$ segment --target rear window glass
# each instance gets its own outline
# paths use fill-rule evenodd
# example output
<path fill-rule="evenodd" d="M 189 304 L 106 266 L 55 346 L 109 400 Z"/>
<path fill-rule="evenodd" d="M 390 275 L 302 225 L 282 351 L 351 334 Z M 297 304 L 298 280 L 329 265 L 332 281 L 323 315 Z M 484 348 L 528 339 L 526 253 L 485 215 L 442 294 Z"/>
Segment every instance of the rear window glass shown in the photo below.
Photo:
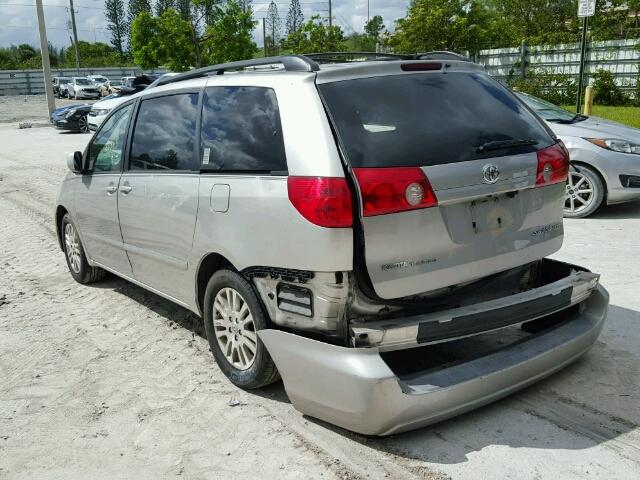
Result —
<path fill-rule="evenodd" d="M 553 140 L 544 127 L 511 93 L 487 75 L 451 72 L 432 74 L 411 74 L 366 78 L 322 84 L 318 86 L 328 107 L 351 165 L 357 167 L 423 166 L 460 162 L 539 150 L 552 144 Z M 523 146 L 478 153 L 477 148 L 485 143 L 506 140 L 531 140 L 538 143 L 534 146 Z"/>

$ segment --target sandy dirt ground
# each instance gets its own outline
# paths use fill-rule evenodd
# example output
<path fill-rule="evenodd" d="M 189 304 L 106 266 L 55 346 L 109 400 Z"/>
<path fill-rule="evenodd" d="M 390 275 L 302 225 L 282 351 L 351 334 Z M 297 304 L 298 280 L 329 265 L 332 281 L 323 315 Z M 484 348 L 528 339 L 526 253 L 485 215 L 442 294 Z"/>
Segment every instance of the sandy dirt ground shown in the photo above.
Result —
<path fill-rule="evenodd" d="M 221 374 L 211 357 L 199 318 L 153 294 L 114 277 L 88 287 L 73 282 L 56 242 L 52 217 L 56 188 L 65 171 L 65 152 L 84 148 L 89 135 L 61 133 L 51 128 L 17 129 L 15 124 L 1 124 L 0 129 L 0 479 L 40 479 L 285 478 L 570 479 L 639 479 L 640 471 L 640 204 L 611 207 L 586 220 L 566 220 L 566 243 L 556 257 L 578 263 L 602 274 L 602 282 L 611 292 L 610 316 L 599 341 L 585 357 L 560 373 L 520 393 L 463 416 L 410 433 L 381 439 L 362 437 L 300 415 L 290 404 L 281 383 L 251 394 L 237 389 Z"/>
<path fill-rule="evenodd" d="M 27 95 L 23 96 L 0 96 L 0 124 L 7 123 L 31 122 L 38 126 L 43 126 L 48 124 L 47 117 L 47 110 L 46 97 L 43 95 Z M 89 104 L 95 103 L 95 100 L 84 99 L 76 100 L 66 99 L 55 99 L 56 108 L 67 105 L 80 104 L 86 103 Z"/>

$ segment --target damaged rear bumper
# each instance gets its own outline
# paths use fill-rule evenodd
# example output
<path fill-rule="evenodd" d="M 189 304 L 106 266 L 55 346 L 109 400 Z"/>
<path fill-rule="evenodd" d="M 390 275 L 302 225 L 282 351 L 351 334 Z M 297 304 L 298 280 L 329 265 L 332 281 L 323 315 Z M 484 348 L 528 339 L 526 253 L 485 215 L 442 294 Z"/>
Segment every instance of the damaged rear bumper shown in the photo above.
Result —
<path fill-rule="evenodd" d="M 287 393 L 295 408 L 303 413 L 353 431 L 369 435 L 387 435 L 425 426 L 479 407 L 527 386 L 561 369 L 585 353 L 595 342 L 602 328 L 607 311 L 609 295 L 604 288 L 590 277 L 583 280 L 589 284 L 588 295 L 581 281 L 573 286 L 580 294 L 579 309 L 576 305 L 571 316 L 555 326 L 469 360 L 445 364 L 442 368 L 432 368 L 404 373 L 395 373 L 385 360 L 379 347 L 351 348 L 333 345 L 277 330 L 268 329 L 257 332 L 274 360 L 283 379 Z"/>

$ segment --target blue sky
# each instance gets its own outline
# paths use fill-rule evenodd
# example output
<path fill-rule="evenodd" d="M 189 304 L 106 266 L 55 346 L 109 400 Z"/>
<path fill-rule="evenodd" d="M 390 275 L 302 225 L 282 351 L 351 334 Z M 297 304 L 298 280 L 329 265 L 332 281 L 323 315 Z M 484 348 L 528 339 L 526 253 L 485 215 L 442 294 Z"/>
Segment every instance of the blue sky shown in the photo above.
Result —
<path fill-rule="evenodd" d="M 0 0 L 0 46 L 4 47 L 12 44 L 27 43 L 39 46 L 35 0 Z M 75 0 L 76 18 L 79 40 L 109 42 L 109 33 L 106 29 L 105 19 L 103 10 L 104 0 Z M 69 17 L 68 0 L 43 0 L 48 41 L 59 47 L 70 45 L 68 26 Z M 367 0 L 333 0 L 333 12 L 334 22 L 342 27 L 346 35 L 356 31 L 361 32 L 367 17 Z M 369 0 L 371 16 L 378 14 L 382 15 L 388 28 L 392 27 L 395 19 L 404 16 L 409 0 Z M 328 2 L 320 0 L 301 0 L 303 13 L 307 18 L 314 14 L 328 16 Z M 253 0 L 256 19 L 264 16 L 270 0 Z M 289 0 L 276 0 L 283 22 L 286 16 Z M 258 25 L 255 34 L 256 43 L 262 45 L 262 34 L 261 25 Z"/>

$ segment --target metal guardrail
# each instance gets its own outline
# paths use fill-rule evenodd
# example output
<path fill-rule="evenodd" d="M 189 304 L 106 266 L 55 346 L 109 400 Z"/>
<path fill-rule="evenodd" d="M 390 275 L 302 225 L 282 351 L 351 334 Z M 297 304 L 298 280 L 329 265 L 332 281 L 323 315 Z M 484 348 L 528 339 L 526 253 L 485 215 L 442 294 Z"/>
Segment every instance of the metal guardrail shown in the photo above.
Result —
<path fill-rule="evenodd" d="M 7 95 L 24 95 L 45 94 L 44 77 L 42 70 L 0 70 L 0 96 Z M 114 68 L 82 68 L 79 72 L 75 69 L 71 68 L 59 69 L 52 69 L 52 76 L 64 76 L 71 77 L 76 76 L 101 75 L 106 77 L 111 80 L 119 80 L 121 77 L 141 75 L 142 70 L 132 67 L 116 67 Z M 166 69 L 155 69 L 146 73 L 160 74 L 166 73 Z"/>

